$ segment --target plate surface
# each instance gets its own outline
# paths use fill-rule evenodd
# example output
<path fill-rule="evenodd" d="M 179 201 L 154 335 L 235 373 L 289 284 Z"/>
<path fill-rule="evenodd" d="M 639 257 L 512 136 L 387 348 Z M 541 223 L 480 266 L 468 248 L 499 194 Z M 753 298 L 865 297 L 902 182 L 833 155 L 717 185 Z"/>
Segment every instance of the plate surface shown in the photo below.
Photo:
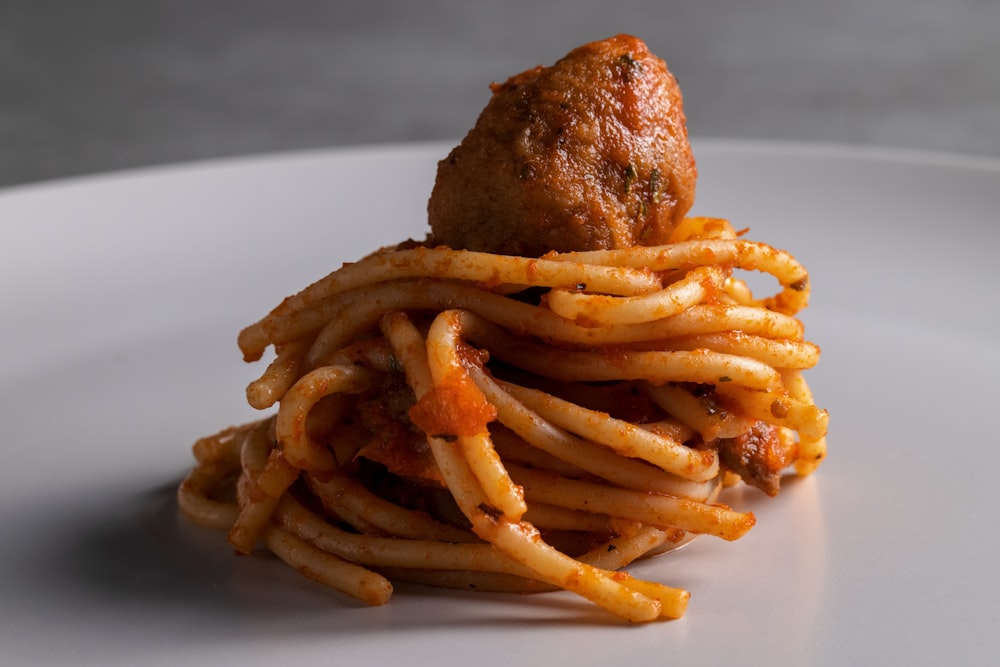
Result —
<path fill-rule="evenodd" d="M 193 439 L 254 415 L 243 403 L 243 387 L 261 369 L 241 363 L 235 333 L 298 288 L 381 245 L 424 234 L 426 200 L 444 144 L 408 145 L 296 154 L 132 172 L 8 190 L 0 195 L 0 452 L 0 648 L 10 664 L 256 664 L 316 660 L 345 664 L 434 661 L 440 665 L 583 664 L 748 662 L 752 664 L 995 664 L 1000 657 L 995 625 L 1000 615 L 1000 548 L 992 489 L 1000 462 L 995 413 L 1000 373 L 1000 301 L 995 290 L 995 255 L 1000 239 L 1000 164 L 986 160 L 828 146 L 695 141 L 701 177 L 695 213 L 729 218 L 754 239 L 791 250 L 810 269 L 814 296 L 804 316 L 808 337 L 824 348 L 820 365 L 807 374 L 819 404 L 831 410 L 830 456 L 814 477 L 788 482 L 777 500 L 746 491 L 732 502 L 757 513 L 757 527 L 735 544 L 703 537 L 680 551 L 635 566 L 638 575 L 689 588 L 693 598 L 683 620 L 632 627 L 610 619 L 568 593 L 529 597 L 452 593 L 400 585 L 389 605 L 369 609 L 320 588 L 271 560 L 233 557 L 221 534 L 191 526 L 177 515 L 173 489 L 188 467 Z"/>

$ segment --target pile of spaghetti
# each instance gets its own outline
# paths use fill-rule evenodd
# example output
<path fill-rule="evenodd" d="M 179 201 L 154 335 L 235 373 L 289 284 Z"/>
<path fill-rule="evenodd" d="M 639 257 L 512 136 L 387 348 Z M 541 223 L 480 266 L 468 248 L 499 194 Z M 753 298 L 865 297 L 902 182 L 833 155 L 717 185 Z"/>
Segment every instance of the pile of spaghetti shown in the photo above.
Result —
<path fill-rule="evenodd" d="M 342 267 L 286 300 L 239 336 L 244 358 L 258 361 L 272 345 L 276 357 L 246 392 L 252 407 L 277 409 L 270 417 L 199 440 L 194 448 L 197 464 L 178 491 L 181 510 L 198 523 L 223 528 L 237 551 L 250 553 L 262 545 L 307 576 L 373 605 L 388 601 L 394 580 L 488 591 L 569 590 L 632 622 L 684 614 L 688 591 L 632 577 L 620 569 L 637 559 L 668 550 L 697 534 L 736 540 L 754 526 L 754 516 L 718 503 L 722 487 L 744 482 L 775 496 L 784 472 L 811 473 L 825 456 L 826 412 L 816 407 L 802 373 L 820 357 L 795 315 L 808 304 L 808 272 L 788 253 L 745 238 L 726 220 L 685 216 L 655 245 L 547 253 L 534 257 L 407 242 Z M 779 288 L 764 298 L 752 293 L 741 271 L 771 273 Z"/>

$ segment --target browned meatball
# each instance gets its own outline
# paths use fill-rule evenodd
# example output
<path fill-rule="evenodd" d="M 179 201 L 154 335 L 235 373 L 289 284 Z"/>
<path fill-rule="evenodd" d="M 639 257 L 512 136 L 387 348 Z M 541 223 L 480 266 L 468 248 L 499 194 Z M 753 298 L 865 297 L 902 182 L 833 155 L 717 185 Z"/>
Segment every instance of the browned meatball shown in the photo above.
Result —
<path fill-rule="evenodd" d="M 622 35 L 578 47 L 552 66 L 531 69 L 492 87 L 492 97 L 467 137 L 440 163 L 428 208 L 432 244 L 504 254 L 538 256 L 550 250 L 568 251 L 662 244 L 693 203 L 697 171 L 688 141 L 680 89 L 663 61 L 650 53 L 644 43 L 633 36 Z"/>

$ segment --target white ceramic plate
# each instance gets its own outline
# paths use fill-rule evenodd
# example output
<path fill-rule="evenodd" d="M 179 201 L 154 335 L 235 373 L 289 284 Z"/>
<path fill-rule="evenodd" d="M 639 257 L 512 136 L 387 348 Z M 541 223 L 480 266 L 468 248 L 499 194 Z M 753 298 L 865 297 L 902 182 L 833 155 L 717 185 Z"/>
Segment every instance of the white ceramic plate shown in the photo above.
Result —
<path fill-rule="evenodd" d="M 196 437 L 250 417 L 241 392 L 259 368 L 242 365 L 234 334 L 291 291 L 378 246 L 424 233 L 424 207 L 443 144 L 321 152 L 136 172 L 16 189 L 0 194 L 0 528 L 0 650 L 7 664 L 363 664 L 435 663 L 439 665 L 735 663 L 766 664 L 997 664 L 1000 548 L 994 486 L 1000 459 L 996 422 L 1000 361 L 995 256 L 1000 239 L 1000 164 L 984 160 L 829 147 L 697 141 L 701 177 L 696 213 L 729 217 L 753 237 L 793 251 L 811 270 L 814 303 L 805 315 L 808 336 L 824 347 L 820 366 L 808 374 L 819 403 L 831 411 L 830 457 L 814 477 L 789 483 L 774 501 L 749 491 L 735 501 L 757 513 L 758 525 L 736 544 L 705 538 L 678 552 L 638 565 L 637 574 L 690 589 L 689 613 L 679 621 L 631 627 L 611 619 L 568 593 L 529 597 L 438 592 L 402 585 L 386 607 L 366 608 L 312 584 L 274 561 L 233 557 L 221 536 L 178 518 L 172 492 L 190 462 L 189 446 Z"/>

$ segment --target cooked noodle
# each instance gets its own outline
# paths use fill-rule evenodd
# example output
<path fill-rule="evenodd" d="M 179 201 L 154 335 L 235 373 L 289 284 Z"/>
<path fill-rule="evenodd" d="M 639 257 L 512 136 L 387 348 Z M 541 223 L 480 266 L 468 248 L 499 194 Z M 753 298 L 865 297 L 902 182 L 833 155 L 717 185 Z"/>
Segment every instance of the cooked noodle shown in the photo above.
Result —
<path fill-rule="evenodd" d="M 689 597 L 685 590 L 632 578 L 619 568 L 698 534 L 736 540 L 754 525 L 754 515 L 718 504 L 719 489 L 742 478 L 772 494 L 783 471 L 809 474 L 824 458 L 827 413 L 816 406 L 801 372 L 817 363 L 820 349 L 805 340 L 796 314 L 809 302 L 806 270 L 789 254 L 740 237 L 726 221 L 688 217 L 666 245 L 528 258 L 430 247 L 384 250 L 340 269 L 291 297 L 239 335 L 244 358 L 256 361 L 273 345 L 275 360 L 246 391 L 251 406 L 278 410 L 259 422 L 229 429 L 195 444 L 196 466 L 179 488 L 180 507 L 195 522 L 228 530 L 232 546 L 247 554 L 262 545 L 307 576 L 373 605 L 388 601 L 394 579 L 451 587 L 512 591 L 570 590 L 631 622 L 681 616 Z M 777 278 L 776 295 L 756 299 L 740 277 L 739 270 L 763 271 Z"/>

